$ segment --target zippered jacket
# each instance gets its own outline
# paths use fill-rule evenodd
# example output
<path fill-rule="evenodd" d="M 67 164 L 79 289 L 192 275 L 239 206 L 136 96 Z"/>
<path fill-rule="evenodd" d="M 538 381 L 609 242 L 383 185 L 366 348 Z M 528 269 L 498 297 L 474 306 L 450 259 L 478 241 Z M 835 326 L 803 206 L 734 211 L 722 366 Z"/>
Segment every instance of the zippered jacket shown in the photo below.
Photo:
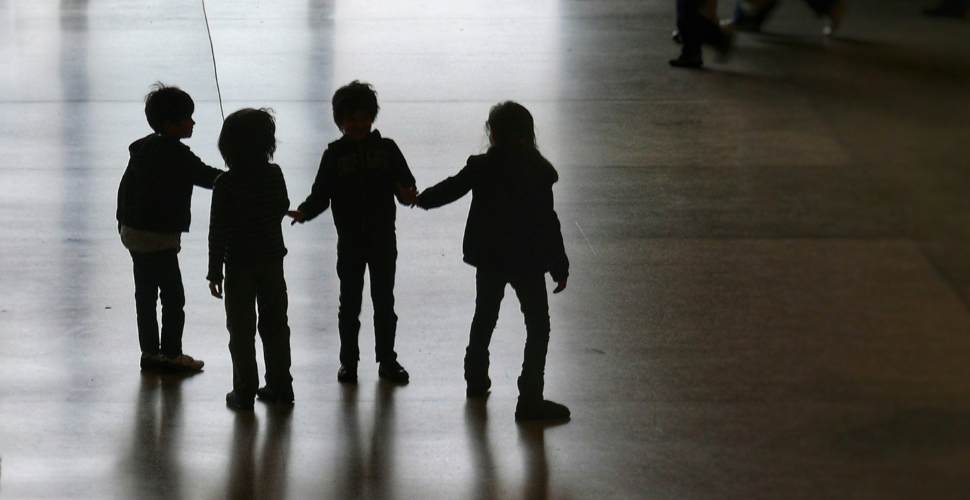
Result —
<path fill-rule="evenodd" d="M 299 207 L 308 222 L 330 207 L 339 238 L 347 238 L 393 234 L 395 229 L 396 208 L 394 202 L 398 183 L 405 189 L 415 186 L 415 180 L 402 153 L 393 140 L 381 137 L 379 131 L 375 130 L 359 142 L 345 136 L 329 144 L 322 157 L 318 171 L 309 196 Z"/>
<path fill-rule="evenodd" d="M 191 199 L 194 186 L 211 189 L 215 180 L 223 171 L 208 166 L 177 138 L 152 134 L 134 142 L 129 146 L 130 160 L 119 186 L 116 218 L 121 225 L 140 230 L 163 233 L 189 232 L 191 220 Z"/>

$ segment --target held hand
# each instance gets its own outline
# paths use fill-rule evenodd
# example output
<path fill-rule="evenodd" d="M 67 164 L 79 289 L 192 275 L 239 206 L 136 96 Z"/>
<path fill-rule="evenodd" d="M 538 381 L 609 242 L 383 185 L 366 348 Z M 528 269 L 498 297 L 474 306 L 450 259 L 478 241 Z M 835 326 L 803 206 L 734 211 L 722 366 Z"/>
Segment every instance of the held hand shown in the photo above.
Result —
<path fill-rule="evenodd" d="M 297 223 L 303 223 L 305 220 L 305 213 L 301 211 L 297 210 L 298 211 L 287 211 L 286 215 L 292 218 L 293 220 L 290 225 L 294 225 Z"/>
<path fill-rule="evenodd" d="M 564 279 L 560 281 L 559 280 L 557 286 L 553 291 L 554 294 L 557 294 L 561 292 L 566 288 L 567 284 L 567 279 Z"/>
<path fill-rule="evenodd" d="M 416 187 L 404 188 L 399 182 L 397 185 L 398 192 L 401 202 L 407 205 L 412 206 L 416 205 L 418 193 Z"/>
<path fill-rule="evenodd" d="M 209 285 L 210 293 L 215 297 L 219 299 L 223 299 L 222 292 L 222 281 L 210 281 Z"/>

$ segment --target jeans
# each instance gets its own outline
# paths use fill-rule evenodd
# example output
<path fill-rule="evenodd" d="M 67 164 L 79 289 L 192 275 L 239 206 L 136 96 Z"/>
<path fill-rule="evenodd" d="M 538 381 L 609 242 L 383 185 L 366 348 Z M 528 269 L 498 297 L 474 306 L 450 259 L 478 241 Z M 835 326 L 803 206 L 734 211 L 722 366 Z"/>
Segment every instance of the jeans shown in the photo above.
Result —
<path fill-rule="evenodd" d="M 521 399 L 542 400 L 544 381 L 544 369 L 550 333 L 550 322 L 544 273 L 506 273 L 479 267 L 476 277 L 476 306 L 464 362 L 466 380 L 470 383 L 477 383 L 486 379 L 489 365 L 489 345 L 498 317 L 501 302 L 504 296 L 506 285 L 511 284 L 519 300 L 525 323 L 527 334 L 521 375 L 517 381 Z"/>
<path fill-rule="evenodd" d="M 257 330 L 263 345 L 267 387 L 280 396 L 292 395 L 290 332 L 287 321 L 288 298 L 283 269 L 283 259 L 252 265 L 240 265 L 226 264 L 224 289 L 229 337 L 229 348 L 233 366 L 233 389 L 239 399 L 254 399 L 259 383 L 255 344 Z"/>
<path fill-rule="evenodd" d="M 760 29 L 761 24 L 764 22 L 777 5 L 778 0 L 749 0 L 743 1 L 739 0 L 735 5 L 733 19 L 736 24 L 743 26 L 749 29 Z M 816 15 L 821 16 L 828 14 L 836 0 L 805 0 L 805 2 L 813 11 Z"/>
<path fill-rule="evenodd" d="M 184 309 L 185 297 L 178 259 L 178 248 L 148 253 L 130 252 L 133 263 L 137 323 L 140 347 L 143 354 L 156 355 L 160 353 L 172 359 L 182 354 L 182 336 L 185 318 Z M 162 309 L 160 337 L 156 307 L 160 296 Z"/>
<path fill-rule="evenodd" d="M 397 252 L 395 235 L 388 237 L 372 237 L 359 239 L 339 238 L 338 243 L 337 272 L 340 282 L 338 326 L 341 343 L 339 359 L 341 363 L 347 365 L 356 365 L 360 357 L 358 340 L 360 327 L 359 317 L 361 312 L 365 269 L 369 271 L 371 296 L 374 308 L 375 347 L 377 363 L 394 362 L 398 358 L 394 350 L 398 316 L 394 312 L 394 289 Z"/>
<path fill-rule="evenodd" d="M 709 44 L 717 46 L 721 46 L 728 42 L 725 37 L 718 24 L 699 12 L 706 0 L 677 0 L 676 4 L 677 22 L 677 28 L 683 43 L 682 53 L 686 55 L 701 55 L 701 44 Z"/>

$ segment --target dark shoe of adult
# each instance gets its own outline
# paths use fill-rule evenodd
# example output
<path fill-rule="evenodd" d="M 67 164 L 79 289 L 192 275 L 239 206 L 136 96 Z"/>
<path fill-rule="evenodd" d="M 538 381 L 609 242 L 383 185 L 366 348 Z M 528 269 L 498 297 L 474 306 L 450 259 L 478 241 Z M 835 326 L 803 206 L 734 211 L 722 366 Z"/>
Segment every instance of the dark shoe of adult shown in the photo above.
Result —
<path fill-rule="evenodd" d="M 293 392 L 285 393 L 278 393 L 267 386 L 263 386 L 256 390 L 256 396 L 259 400 L 270 403 L 293 404 L 294 400 Z"/>
<path fill-rule="evenodd" d="M 405 384 L 409 383 L 409 374 L 397 361 L 390 362 L 381 362 L 378 373 L 380 377 L 397 384 Z"/>
<path fill-rule="evenodd" d="M 683 40 L 678 29 L 674 29 L 671 35 L 671 38 L 673 42 L 679 45 L 683 45 Z"/>
<path fill-rule="evenodd" d="M 254 409 L 254 402 L 251 400 L 244 400 L 237 395 L 234 391 L 227 393 L 226 398 L 226 403 L 228 407 L 235 410 L 244 411 L 249 411 Z"/>
<path fill-rule="evenodd" d="M 337 380 L 342 383 L 357 383 L 357 365 L 341 364 L 337 376 Z"/>
<path fill-rule="evenodd" d="M 701 68 L 703 64 L 703 60 L 701 54 L 682 54 L 676 59 L 669 60 L 669 64 L 674 67 L 685 68 L 690 68 L 694 69 Z"/>
<path fill-rule="evenodd" d="M 846 0 L 835 0 L 830 7 L 826 15 L 829 20 L 829 24 L 823 28 L 823 33 L 827 36 L 831 36 L 841 25 L 845 16 Z"/>
<path fill-rule="evenodd" d="M 515 419 L 517 422 L 532 421 L 561 421 L 570 419 L 570 411 L 566 406 L 547 400 L 524 401 L 520 398 L 516 407 L 515 414 Z"/>
<path fill-rule="evenodd" d="M 937 7 L 923 9 L 923 13 L 926 15 L 936 17 L 947 17 L 952 18 L 965 19 L 967 14 L 967 9 L 961 5 L 960 0 L 943 0 Z"/>
<path fill-rule="evenodd" d="M 157 371 L 162 369 L 165 359 L 161 354 L 152 354 L 142 353 L 140 361 L 140 369 L 143 371 Z"/>
<path fill-rule="evenodd" d="M 487 395 L 491 386 L 491 381 L 487 377 L 483 380 L 467 381 L 466 392 L 466 398 L 479 398 Z"/>
<path fill-rule="evenodd" d="M 204 366 L 204 362 L 201 360 L 197 360 L 186 354 L 182 354 L 173 358 L 165 358 L 160 369 L 166 373 L 194 373 L 201 372 Z"/>

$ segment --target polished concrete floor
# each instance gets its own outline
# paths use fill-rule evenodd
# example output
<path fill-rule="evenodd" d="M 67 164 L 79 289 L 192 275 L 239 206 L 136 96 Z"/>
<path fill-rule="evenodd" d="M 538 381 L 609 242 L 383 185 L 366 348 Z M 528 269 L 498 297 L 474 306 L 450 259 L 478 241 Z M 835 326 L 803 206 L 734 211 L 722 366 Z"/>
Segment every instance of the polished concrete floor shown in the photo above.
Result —
<path fill-rule="evenodd" d="M 483 123 L 490 105 L 507 98 L 522 101 L 536 115 L 540 147 L 562 173 L 555 192 L 572 271 L 567 291 L 551 298 L 553 334 L 548 359 L 546 396 L 571 406 L 574 418 L 563 426 L 516 425 L 512 419 L 525 329 L 515 299 L 507 298 L 493 344 L 493 390 L 487 401 L 465 401 L 461 359 L 474 302 L 474 270 L 461 262 L 461 239 L 468 199 L 436 211 L 398 210 L 398 352 L 413 381 L 400 389 L 377 381 L 370 320 L 365 313 L 360 383 L 350 387 L 337 384 L 335 233 L 329 215 L 302 227 L 285 226 L 296 402 L 290 413 L 259 405 L 250 415 L 232 413 L 222 401 L 232 382 L 222 303 L 210 297 L 204 280 L 209 191 L 195 191 L 193 231 L 184 238 L 181 263 L 187 290 L 185 351 L 207 361 L 205 373 L 186 378 L 139 374 L 130 259 L 117 238 L 114 193 L 127 160 L 127 144 L 148 132 L 141 99 L 155 80 L 180 85 L 196 98 L 196 136 L 186 141 L 206 162 L 220 164 L 215 142 L 222 120 L 202 4 L 187 0 L 0 0 L 0 498 L 723 499 L 970 499 L 970 23 L 921 17 L 922 2 L 907 0 L 852 0 L 839 36 L 826 40 L 804 3 L 786 0 L 761 35 L 740 34 L 733 59 L 697 71 L 669 69 L 672 0 L 375 0 L 210 0 L 206 3 L 224 107 L 269 106 L 278 114 L 279 154 L 294 206 L 308 194 L 322 148 L 337 137 L 328 102 L 335 88 L 357 77 L 375 84 L 383 107 L 375 126 L 399 142 L 422 188 L 452 173 L 485 145 Z"/>

